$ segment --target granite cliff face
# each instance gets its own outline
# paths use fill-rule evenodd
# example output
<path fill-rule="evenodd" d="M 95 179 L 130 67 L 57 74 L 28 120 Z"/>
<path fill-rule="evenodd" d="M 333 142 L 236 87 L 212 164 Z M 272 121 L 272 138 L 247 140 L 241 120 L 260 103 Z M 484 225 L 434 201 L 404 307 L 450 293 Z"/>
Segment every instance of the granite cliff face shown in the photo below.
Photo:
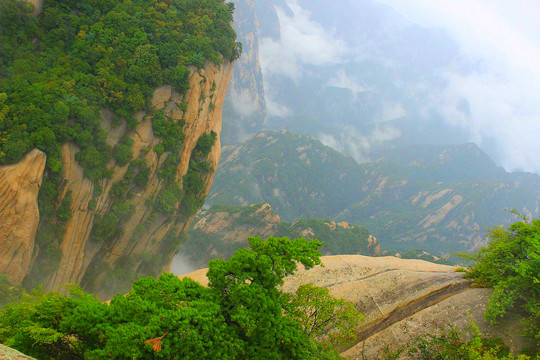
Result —
<path fill-rule="evenodd" d="M 483 320 L 483 314 L 492 290 L 474 288 L 456 272 L 454 267 L 430 263 L 422 260 L 406 260 L 393 257 L 370 257 L 358 255 L 322 256 L 323 267 L 319 266 L 309 270 L 300 269 L 292 276 L 285 279 L 283 290 L 292 293 L 301 285 L 308 283 L 328 288 L 333 296 L 353 301 L 357 308 L 366 318 L 359 329 L 356 341 L 341 353 L 347 359 L 379 359 L 385 346 L 396 347 L 426 334 L 433 334 L 445 327 L 452 325 L 462 329 L 469 325 L 471 318 L 478 325 L 482 333 L 488 337 L 499 337 L 514 351 L 518 351 L 527 346 L 526 340 L 518 335 L 520 326 L 520 314 L 511 314 L 503 321 L 495 326 Z M 202 269 L 186 275 L 203 284 L 209 283 L 205 276 L 207 269 Z"/>
<path fill-rule="evenodd" d="M 266 1 L 244 0 L 235 1 L 234 29 L 238 35 L 238 41 L 242 43 L 243 52 L 236 64 L 229 91 L 226 97 L 224 107 L 224 125 L 222 137 L 225 145 L 243 140 L 248 136 L 260 130 L 266 121 L 267 111 L 259 53 L 259 34 L 258 29 L 260 25 L 256 10 Z"/>
<path fill-rule="evenodd" d="M 136 115 L 137 124 L 134 130 L 129 130 L 125 121 L 115 124 L 113 112 L 102 109 L 102 127 L 107 133 L 107 144 L 113 149 L 125 138 L 133 139 L 133 158 L 145 163 L 148 179 L 146 186 L 136 186 L 126 181 L 128 171 L 133 171 L 129 164 L 120 166 L 113 159 L 108 165 L 112 176 L 94 183 L 84 175 L 83 168 L 76 162 L 77 146 L 71 143 L 63 144 L 63 171 L 57 204 L 69 205 L 70 217 L 62 225 L 63 233 L 56 252 L 57 263 L 46 267 L 53 270 L 45 274 L 34 269 L 33 277 L 38 277 L 47 290 L 58 289 L 60 285 L 72 282 L 94 289 L 100 289 L 115 269 L 122 268 L 117 277 L 124 277 L 128 274 L 157 272 L 168 269 L 180 238 L 192 222 L 192 215 L 183 211 L 183 200 L 174 202 L 170 213 L 156 212 L 152 206 L 168 184 L 158 174 L 171 155 L 168 151 L 160 154 L 152 149 L 162 141 L 152 131 L 152 114 L 140 113 Z M 151 103 L 153 111 L 162 110 L 167 118 L 183 124 L 184 141 L 177 155 L 179 160 L 175 171 L 174 180 L 183 192 L 184 177 L 188 172 L 201 136 L 215 133 L 217 137 L 204 161 L 209 169 L 200 176 L 201 190 L 192 196 L 199 202 L 203 201 L 210 187 L 220 156 L 221 110 L 233 69 L 233 63 L 223 60 L 221 67 L 208 62 L 203 69 L 190 68 L 190 89 L 183 95 L 176 93 L 170 85 L 156 88 Z M 0 241 L 4 250 L 0 259 L 0 272 L 9 274 L 13 282 L 20 283 L 40 260 L 47 257 L 34 242 L 38 219 L 37 197 L 45 165 L 45 155 L 37 150 L 30 152 L 20 163 L 0 168 L 2 207 L 0 211 Z M 129 210 L 124 212 L 117 236 L 111 241 L 103 241 L 93 234 L 94 225 L 115 211 L 117 192 L 120 187 L 128 200 Z"/>
<path fill-rule="evenodd" d="M 41 185 L 46 159 L 45 154 L 38 150 L 33 150 L 24 157 L 18 164 L 0 167 L 0 257 L 0 274 L 6 274 L 12 283 L 21 283 L 31 264 L 34 247 L 34 239 L 39 220 L 37 197 Z"/>

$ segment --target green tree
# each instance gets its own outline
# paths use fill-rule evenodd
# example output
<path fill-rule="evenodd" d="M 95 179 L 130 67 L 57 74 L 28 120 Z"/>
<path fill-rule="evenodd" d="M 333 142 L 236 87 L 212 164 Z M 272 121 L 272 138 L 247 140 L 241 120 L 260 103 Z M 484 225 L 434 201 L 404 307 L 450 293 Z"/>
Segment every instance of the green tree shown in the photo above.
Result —
<path fill-rule="evenodd" d="M 332 346 L 345 346 L 356 338 L 359 322 L 364 321 L 364 317 L 356 311 L 353 302 L 331 296 L 327 288 L 318 287 L 311 284 L 306 284 L 299 287 L 294 295 L 292 295 L 289 304 L 289 315 L 295 318 L 301 324 L 303 329 L 307 336 L 329 341 Z"/>
<path fill-rule="evenodd" d="M 517 308 L 525 311 L 528 316 L 526 323 L 528 331 L 532 334 L 540 345 L 540 219 L 528 220 L 524 217 L 522 221 L 516 222 L 506 229 L 500 226 L 495 227 L 490 230 L 487 236 L 489 242 L 486 247 L 480 249 L 478 253 L 470 257 L 475 263 L 468 268 L 465 276 L 473 279 L 476 285 L 486 287 L 493 287 L 494 291 L 488 305 L 485 317 L 495 323 L 512 309 Z"/>
<path fill-rule="evenodd" d="M 335 350 L 325 348 L 306 332 L 302 324 L 285 310 L 290 308 L 290 297 L 278 289 L 286 276 L 293 274 L 299 264 L 309 269 L 320 263 L 320 244 L 317 240 L 272 238 L 265 242 L 258 238 L 250 238 L 251 250 L 241 248 L 229 261 L 217 260 L 210 262 L 208 274 L 209 286 L 205 287 L 188 278 L 180 280 L 172 274 L 162 274 L 157 280 L 150 277 L 138 279 L 128 293 L 115 295 L 108 305 L 72 285 L 68 286 L 69 295 L 36 291 L 26 296 L 25 300 L 9 305 L 0 314 L 0 342 L 40 359 L 195 359 L 270 359 L 327 360 L 339 358 Z"/>

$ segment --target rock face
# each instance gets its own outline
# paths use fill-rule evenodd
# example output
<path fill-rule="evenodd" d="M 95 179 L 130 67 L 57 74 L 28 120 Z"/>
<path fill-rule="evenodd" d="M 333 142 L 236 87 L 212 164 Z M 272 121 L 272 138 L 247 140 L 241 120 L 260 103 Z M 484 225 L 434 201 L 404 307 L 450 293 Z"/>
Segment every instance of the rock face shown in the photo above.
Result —
<path fill-rule="evenodd" d="M 157 213 L 151 204 L 167 184 L 157 173 L 171 154 L 167 152 L 159 155 L 153 150 L 162 140 L 153 134 L 151 114 L 140 113 L 136 115 L 137 124 L 135 130 L 129 130 L 125 122 L 113 125 L 114 114 L 103 108 L 102 115 L 102 129 L 108 133 L 107 143 L 112 149 L 124 139 L 129 138 L 133 140 L 132 157 L 145 163 L 149 173 L 147 185 L 127 188 L 130 210 L 119 225 L 119 235 L 112 241 L 105 241 L 91 236 L 93 227 L 98 219 L 104 219 L 114 208 L 116 198 L 110 191 L 123 181 L 130 165 L 118 166 L 113 159 L 108 165 L 112 177 L 95 182 L 85 177 L 83 168 L 76 161 L 78 147 L 71 143 L 63 144 L 63 171 L 59 192 L 58 204 L 70 203 L 71 216 L 63 225 L 63 234 L 58 244 L 59 256 L 58 263 L 47 267 L 51 270 L 45 276 L 38 271 L 39 281 L 44 283 L 46 290 L 59 289 L 60 285 L 72 282 L 87 285 L 92 283 L 94 289 L 100 289 L 111 273 L 122 263 L 121 277 L 125 277 L 125 273 L 150 273 L 168 270 L 177 245 L 169 240 L 178 239 L 189 227 L 193 216 L 182 213 L 182 201 L 174 203 L 170 214 Z M 198 200 L 205 197 L 212 183 L 214 171 L 220 159 L 221 147 L 219 137 L 221 130 L 222 107 L 234 64 L 224 59 L 220 67 L 210 62 L 202 69 L 190 68 L 190 88 L 183 96 L 169 86 L 163 86 L 155 90 L 151 103 L 154 111 L 162 110 L 168 118 L 183 124 L 184 139 L 177 155 L 178 161 L 175 178 L 181 191 L 184 174 L 188 172 L 194 149 L 203 134 L 216 133 L 217 137 L 205 161 L 210 168 L 201 176 L 202 188 L 195 196 Z M 45 165 L 45 155 L 36 150 L 29 153 L 20 163 L 0 168 L 0 242 L 2 249 L 0 260 L 0 272 L 9 274 L 13 282 L 20 283 L 39 256 L 39 246 L 34 246 L 34 236 L 39 219 L 37 204 L 37 196 Z M 163 241 L 167 234 L 169 241 Z"/>
<path fill-rule="evenodd" d="M 12 349 L 1 344 L 0 345 L 0 359 L 5 360 L 34 360 L 34 358 L 29 357 L 21 353 L 16 350 Z"/>
<path fill-rule="evenodd" d="M 260 130 L 266 121 L 267 115 L 267 109 L 264 94 L 263 79 L 259 57 L 259 36 L 258 32 L 259 22 L 256 11 L 256 6 L 261 6 L 254 0 L 241 0 L 235 2 L 234 28 L 238 35 L 238 41 L 242 43 L 243 49 L 242 55 L 236 64 L 229 91 L 226 96 L 224 110 L 224 125 L 222 137 L 225 144 L 235 143 Z"/>
<path fill-rule="evenodd" d="M 173 221 L 162 215 L 149 220 L 152 210 L 146 205 L 148 200 L 154 199 L 164 185 L 156 173 L 166 157 L 160 157 L 153 151 L 148 151 L 161 141 L 153 134 L 151 117 L 144 114 L 139 114 L 140 122 L 134 131 L 128 131 L 126 126 L 112 128 L 105 112 L 103 128 L 109 132 L 108 143 L 113 147 L 126 135 L 134 140 L 133 151 L 134 158 L 139 158 L 142 151 L 147 151 L 143 158 L 150 169 L 150 174 L 147 186 L 133 197 L 133 206 L 132 215 L 124 222 L 123 233 L 118 240 L 111 244 L 104 244 L 88 241 L 95 215 L 105 215 L 112 205 L 110 193 L 113 184 L 121 180 L 127 171 L 127 166 L 114 166 L 112 178 L 101 181 L 103 192 L 95 199 L 96 205 L 94 209 L 88 209 L 94 188 L 93 183 L 83 176 L 83 169 L 75 162 L 76 147 L 70 144 L 64 147 L 65 188 L 63 194 L 71 193 L 72 201 L 71 207 L 73 216 L 66 222 L 65 233 L 60 246 L 62 254 L 58 270 L 47 280 L 46 289 L 57 289 L 60 285 L 70 282 L 80 283 L 89 266 L 93 262 L 93 267 L 106 269 L 97 275 L 97 284 L 103 282 L 109 269 L 114 269 L 118 260 L 127 255 L 137 263 L 130 265 L 135 268 L 142 263 L 142 257 L 146 254 L 156 254 L 164 237 L 171 231 L 176 237 L 188 228 L 192 218 L 173 219 Z M 219 135 L 221 128 L 221 110 L 224 98 L 232 72 L 233 65 L 225 61 L 221 67 L 209 63 L 204 69 L 191 71 L 190 88 L 183 97 L 167 86 L 157 88 L 151 102 L 155 109 L 163 109 L 168 116 L 177 121 L 184 120 L 185 141 L 179 153 L 181 160 L 177 168 L 177 180 L 181 186 L 183 176 L 187 173 L 192 153 L 201 135 L 213 131 Z M 218 138 L 211 151 L 209 161 L 214 170 L 217 166 L 220 156 L 220 143 Z M 204 181 L 204 194 L 208 193 L 213 177 L 213 172 Z M 167 266 L 172 261 L 173 251 L 168 256 Z M 188 104 L 184 111 L 180 109 L 183 102 Z M 145 224 L 144 230 L 136 227 L 140 224 Z"/>
<path fill-rule="evenodd" d="M 353 301 L 356 305 L 356 309 L 363 313 L 366 319 L 359 329 L 357 340 L 341 354 L 348 359 L 377 359 L 386 346 L 393 347 L 407 343 L 416 338 L 425 334 L 433 333 L 451 324 L 462 329 L 469 324 L 471 319 L 477 324 L 484 335 L 490 337 L 500 337 L 514 352 L 526 346 L 525 340 L 517 334 L 520 325 L 519 316 L 508 316 L 506 320 L 495 326 L 485 322 L 482 315 L 492 290 L 471 288 L 469 282 L 461 277 L 454 267 L 430 263 L 420 260 L 405 260 L 392 257 L 369 257 L 357 255 L 323 256 L 324 267 L 317 267 L 308 271 L 301 269 L 294 276 L 287 278 L 283 287 L 285 291 L 292 292 L 300 285 L 310 283 L 329 288 L 331 295 Z M 207 285 L 206 268 L 187 275 L 197 281 Z"/>
<path fill-rule="evenodd" d="M 0 273 L 7 275 L 12 283 L 20 284 L 30 265 L 34 248 L 34 239 L 39 220 L 37 197 L 41 184 L 46 161 L 46 157 L 44 153 L 38 150 L 33 150 L 24 157 L 18 164 L 0 167 L 0 257 Z"/>
<path fill-rule="evenodd" d="M 376 238 L 371 235 L 365 228 L 344 222 L 338 223 L 325 219 L 299 219 L 291 223 L 282 221 L 267 202 L 241 207 L 216 205 L 199 213 L 189 231 L 189 239 L 180 246 L 178 255 L 173 264 L 173 269 L 179 273 L 185 273 L 185 268 L 181 263 L 187 255 L 191 269 L 206 266 L 209 260 L 217 258 L 227 259 L 240 248 L 249 246 L 248 237 L 258 237 L 265 239 L 270 236 L 296 238 L 300 237 L 309 238 L 315 238 L 325 243 L 321 250 L 325 255 L 345 254 L 353 254 L 376 255 L 380 254 L 380 247 Z"/>

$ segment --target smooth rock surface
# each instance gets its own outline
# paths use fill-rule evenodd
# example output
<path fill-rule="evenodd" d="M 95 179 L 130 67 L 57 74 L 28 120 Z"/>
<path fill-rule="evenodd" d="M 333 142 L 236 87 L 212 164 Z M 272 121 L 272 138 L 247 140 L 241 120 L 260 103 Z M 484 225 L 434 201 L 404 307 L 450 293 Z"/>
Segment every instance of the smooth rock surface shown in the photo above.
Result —
<path fill-rule="evenodd" d="M 293 292 L 300 285 L 309 283 L 328 288 L 333 296 L 353 301 L 366 319 L 360 327 L 357 340 L 341 354 L 348 359 L 378 359 L 386 346 L 393 348 L 411 341 L 425 334 L 432 334 L 449 325 L 464 329 L 472 320 L 477 324 L 484 335 L 491 337 L 501 337 L 513 351 L 517 351 L 527 345 L 524 339 L 518 335 L 520 317 L 515 314 L 510 316 L 504 321 L 494 326 L 484 321 L 483 314 L 492 290 L 472 288 L 468 280 L 462 279 L 462 273 L 457 272 L 455 267 L 431 263 L 421 260 L 402 259 L 394 257 L 371 257 L 358 255 L 322 256 L 324 267 L 318 266 L 308 271 L 301 269 L 293 276 L 287 278 L 283 286 L 284 291 Z M 205 275 L 208 269 L 202 269 L 186 275 L 205 285 L 209 282 Z"/>
<path fill-rule="evenodd" d="M 18 351 L 0 344 L 0 359 L 3 360 L 34 360 L 34 358 L 29 357 L 23 354 Z"/>

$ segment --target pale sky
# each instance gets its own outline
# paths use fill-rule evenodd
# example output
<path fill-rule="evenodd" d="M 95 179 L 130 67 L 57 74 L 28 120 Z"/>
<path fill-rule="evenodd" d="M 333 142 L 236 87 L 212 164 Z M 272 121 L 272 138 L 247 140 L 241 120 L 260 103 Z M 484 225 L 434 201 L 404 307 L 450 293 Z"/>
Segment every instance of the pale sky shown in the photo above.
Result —
<path fill-rule="evenodd" d="M 501 0 L 378 0 L 391 6 L 410 21 L 423 26 L 441 28 L 447 31 L 460 45 L 465 56 L 482 61 L 485 67 L 482 72 L 466 75 L 448 73 L 449 87 L 441 94 L 435 94 L 433 100 L 437 102 L 449 121 L 468 130 L 471 140 L 480 143 L 487 139 L 495 139 L 499 145 L 503 154 L 502 165 L 509 170 L 521 169 L 540 173 L 540 1 L 532 0 L 513 1 Z M 465 98 L 470 102 L 472 113 L 467 119 L 455 111 L 455 103 L 461 98 Z"/>

